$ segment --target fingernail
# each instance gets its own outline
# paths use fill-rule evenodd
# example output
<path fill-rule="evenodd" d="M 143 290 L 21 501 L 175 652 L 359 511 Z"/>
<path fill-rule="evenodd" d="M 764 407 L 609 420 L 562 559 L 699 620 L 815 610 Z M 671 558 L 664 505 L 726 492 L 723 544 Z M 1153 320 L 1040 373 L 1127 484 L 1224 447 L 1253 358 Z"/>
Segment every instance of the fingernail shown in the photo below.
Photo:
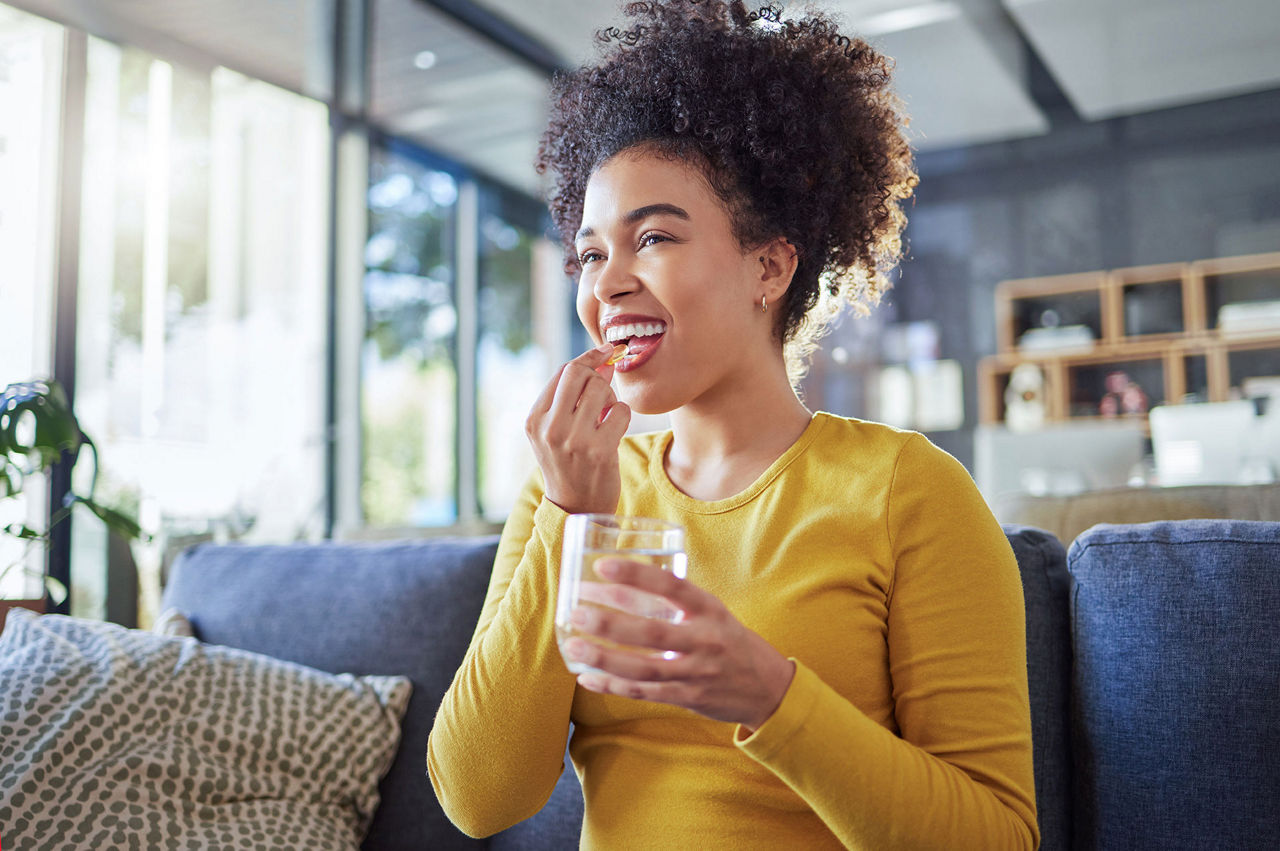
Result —
<path fill-rule="evenodd" d="M 585 660 L 588 654 L 588 650 L 584 642 L 577 640 L 572 640 L 566 643 L 566 653 L 570 659 L 580 661 Z"/>
<path fill-rule="evenodd" d="M 603 687 L 603 678 L 596 675 L 584 674 L 579 676 L 577 681 L 579 685 L 588 690 L 595 691 L 600 691 Z"/>
<path fill-rule="evenodd" d="M 614 560 L 601 560 L 595 564 L 595 571 L 606 578 L 613 578 L 617 576 L 620 568 L 618 562 Z"/>
<path fill-rule="evenodd" d="M 574 609 L 571 614 L 571 623 L 577 626 L 584 627 L 589 626 L 590 614 L 587 610 L 579 607 Z"/>
<path fill-rule="evenodd" d="M 601 344 L 595 348 L 596 351 L 602 353 L 609 353 L 613 351 L 615 346 L 611 343 L 606 342 Z"/>

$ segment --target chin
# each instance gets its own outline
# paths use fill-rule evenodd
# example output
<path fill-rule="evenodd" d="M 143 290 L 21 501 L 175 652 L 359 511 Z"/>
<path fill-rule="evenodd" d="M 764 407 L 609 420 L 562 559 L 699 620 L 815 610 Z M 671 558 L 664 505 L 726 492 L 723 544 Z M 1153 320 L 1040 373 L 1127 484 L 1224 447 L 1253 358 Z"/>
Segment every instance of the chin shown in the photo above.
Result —
<path fill-rule="evenodd" d="M 647 388 L 633 388 L 621 387 L 617 393 L 619 400 L 625 403 L 633 412 L 644 415 L 658 415 L 667 414 L 684 405 L 684 400 L 675 398 L 663 393 L 651 391 Z"/>

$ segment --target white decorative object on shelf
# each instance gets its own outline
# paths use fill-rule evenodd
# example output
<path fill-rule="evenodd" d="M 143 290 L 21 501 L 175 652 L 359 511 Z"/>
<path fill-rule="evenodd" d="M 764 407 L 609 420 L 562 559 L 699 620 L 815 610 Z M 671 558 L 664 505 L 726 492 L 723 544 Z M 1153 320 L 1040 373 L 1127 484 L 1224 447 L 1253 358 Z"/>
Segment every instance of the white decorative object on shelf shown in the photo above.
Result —
<path fill-rule="evenodd" d="M 1012 370 L 1005 394 L 1005 422 L 1010 431 L 1021 432 L 1032 431 L 1042 428 L 1046 419 L 1045 400 L 1045 378 L 1040 368 L 1034 364 L 1025 363 L 1017 366 Z"/>
<path fill-rule="evenodd" d="M 1019 338 L 1018 348 L 1024 352 L 1088 349 L 1094 347 L 1095 337 L 1091 328 L 1084 325 L 1036 328 L 1028 330 Z"/>
<path fill-rule="evenodd" d="M 1280 300 L 1243 302 L 1224 305 L 1219 309 L 1217 325 L 1222 333 L 1242 333 L 1280 330 Z"/>

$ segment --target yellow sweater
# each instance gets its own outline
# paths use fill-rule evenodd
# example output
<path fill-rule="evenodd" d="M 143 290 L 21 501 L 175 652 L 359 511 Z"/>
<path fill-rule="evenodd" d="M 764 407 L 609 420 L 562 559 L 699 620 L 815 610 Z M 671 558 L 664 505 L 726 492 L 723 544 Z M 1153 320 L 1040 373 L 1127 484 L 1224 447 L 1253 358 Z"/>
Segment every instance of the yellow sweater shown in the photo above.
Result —
<path fill-rule="evenodd" d="M 593 849 L 769 849 L 1030 848 L 1037 845 L 1022 592 L 1013 552 L 962 465 L 918 434 L 819 413 L 794 445 L 740 495 L 712 502 L 692 499 L 673 486 L 662 467 L 671 432 L 627 437 L 620 448 L 623 489 L 618 513 L 669 519 L 687 527 L 688 578 L 723 601 L 737 617 L 797 663 L 796 675 L 778 710 L 754 733 L 685 710 L 577 689 L 556 648 L 554 614 L 564 512 L 545 498 L 535 475 L 505 527 L 488 594 L 470 649 L 439 709 L 427 751 L 430 776 L 446 813 L 465 833 L 492 835 L 540 810 L 559 776 L 570 720 L 575 724 L 570 753 L 584 790 L 586 815 L 581 847 Z"/>

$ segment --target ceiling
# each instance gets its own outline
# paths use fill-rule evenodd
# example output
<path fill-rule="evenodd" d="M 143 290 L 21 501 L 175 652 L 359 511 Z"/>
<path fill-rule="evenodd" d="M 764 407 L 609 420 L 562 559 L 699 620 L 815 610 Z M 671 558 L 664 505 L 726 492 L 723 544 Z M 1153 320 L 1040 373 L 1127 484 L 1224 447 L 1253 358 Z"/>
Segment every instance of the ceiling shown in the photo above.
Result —
<path fill-rule="evenodd" d="M 1090 121 L 1280 86 L 1280 0 L 1002 0 L 1048 66 L 1080 115 Z"/>
<path fill-rule="evenodd" d="M 533 195 L 541 194 L 532 165 L 545 119 L 548 82 L 547 74 L 518 59 L 466 27 L 419 0 L 376 0 L 373 7 L 369 114 L 377 124 L 393 134 L 409 137 Z"/>
<path fill-rule="evenodd" d="M 87 31 L 92 35 L 139 47 L 196 69 L 224 65 L 251 76 L 325 100 L 331 93 L 329 59 L 331 55 L 333 0 L 0 0 L 5 3 Z"/>
<path fill-rule="evenodd" d="M 911 132 L 916 149 L 926 151 L 1043 134 L 1051 127 L 1043 89 L 1029 84 L 1028 50 L 1035 50 L 1058 94 L 1082 119 L 1091 121 L 1280 86 L 1280 0 L 821 0 L 817 4 L 835 11 L 846 32 L 860 34 L 896 60 L 896 85 L 912 117 Z M 619 21 L 619 0 L 371 0 L 370 114 L 375 123 L 534 195 L 541 193 L 531 164 L 546 111 L 547 62 L 527 59 L 531 42 L 563 68 L 590 60 L 596 30 Z M 334 0 L 0 0 L 194 66 L 221 64 L 314 97 L 328 98 Z M 481 28 L 525 49 L 525 58 L 461 22 L 458 18 L 493 22 Z"/>

